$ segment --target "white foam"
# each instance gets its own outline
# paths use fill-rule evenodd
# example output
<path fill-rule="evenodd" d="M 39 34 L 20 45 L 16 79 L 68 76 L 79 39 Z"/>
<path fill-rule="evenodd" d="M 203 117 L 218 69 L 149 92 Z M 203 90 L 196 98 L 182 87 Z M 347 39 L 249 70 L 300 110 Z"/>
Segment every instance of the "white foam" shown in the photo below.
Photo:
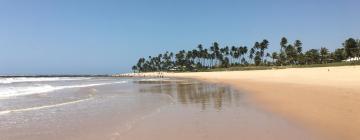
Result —
<path fill-rule="evenodd" d="M 10 113 L 22 112 L 27 111 L 37 110 L 50 108 L 62 106 L 66 105 L 73 104 L 77 103 L 82 102 L 93 99 L 94 98 L 89 98 L 85 99 L 72 101 L 56 104 L 51 105 L 47 105 L 35 107 L 28 108 L 16 109 L 10 110 L 0 111 L 0 115 L 4 115 Z"/>
<path fill-rule="evenodd" d="M 35 82 L 52 81 L 63 81 L 80 80 L 86 80 L 91 78 L 79 77 L 37 77 L 39 78 L 33 77 L 17 77 L 15 78 L 0 78 L 0 83 L 3 84 L 17 83 L 22 82 Z"/>
<path fill-rule="evenodd" d="M 58 90 L 73 88 L 79 88 L 97 86 L 113 84 L 119 84 L 128 82 L 126 81 L 120 81 L 118 82 L 99 83 L 91 84 L 74 85 L 66 86 L 53 86 L 46 84 L 40 84 L 24 87 L 4 87 L 0 88 L 0 99 L 2 98 L 6 98 L 20 96 L 35 94 L 43 93 Z"/>

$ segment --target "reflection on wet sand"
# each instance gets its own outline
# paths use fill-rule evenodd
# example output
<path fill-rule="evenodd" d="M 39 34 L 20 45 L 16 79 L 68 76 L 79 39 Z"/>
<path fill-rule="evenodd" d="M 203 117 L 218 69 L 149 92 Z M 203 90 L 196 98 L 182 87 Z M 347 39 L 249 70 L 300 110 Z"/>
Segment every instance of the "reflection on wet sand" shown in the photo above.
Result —
<path fill-rule="evenodd" d="M 166 97 L 158 100 L 172 100 L 174 104 L 169 104 L 160 109 L 156 114 L 141 121 L 134 125 L 131 130 L 121 134 L 115 139 L 122 140 L 170 140 L 220 140 L 218 139 L 235 140 L 243 139 L 250 140 L 307 140 L 318 139 L 313 137 L 308 131 L 300 126 L 269 112 L 259 109 L 246 98 L 247 93 L 242 93 L 235 90 L 228 86 L 190 80 L 181 80 L 175 79 L 173 82 L 170 78 L 165 80 L 159 79 L 157 80 L 141 80 L 135 81 L 132 83 L 139 85 L 139 93 L 143 93 L 144 95 Z"/>
<path fill-rule="evenodd" d="M 178 103 L 186 105 L 190 104 L 200 105 L 202 110 L 206 110 L 207 108 L 212 107 L 219 111 L 223 109 L 223 105 L 236 105 L 240 98 L 241 93 L 237 93 L 233 89 L 227 86 L 223 85 L 218 85 L 203 83 L 195 81 L 186 80 L 178 81 L 137 81 L 138 84 L 153 84 L 155 85 L 140 88 L 140 92 L 147 92 L 157 94 L 165 94 L 175 99 Z"/>

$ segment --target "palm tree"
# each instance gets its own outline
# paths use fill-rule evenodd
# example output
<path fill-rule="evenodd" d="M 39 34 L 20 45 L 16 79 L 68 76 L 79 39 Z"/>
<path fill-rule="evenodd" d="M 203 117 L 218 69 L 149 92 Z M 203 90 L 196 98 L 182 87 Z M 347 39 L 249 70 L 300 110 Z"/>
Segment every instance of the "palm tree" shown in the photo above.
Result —
<path fill-rule="evenodd" d="M 145 58 L 140 58 L 137 63 L 136 66 L 137 68 L 140 72 L 145 70 L 144 69 Z"/>
<path fill-rule="evenodd" d="M 170 54 L 167 50 L 163 55 L 162 61 L 163 59 L 162 66 L 163 64 L 162 68 L 163 70 L 167 70 L 168 72 L 173 66 L 173 64 L 172 59 L 173 55 L 172 51 Z"/>
<path fill-rule="evenodd" d="M 242 57 L 241 62 L 241 64 L 243 64 L 247 65 L 247 61 L 246 61 L 245 57 Z"/>
<path fill-rule="evenodd" d="M 134 65 L 133 67 L 132 65 L 132 69 L 134 73 L 136 72 L 137 68 L 138 67 Z"/>
<path fill-rule="evenodd" d="M 287 60 L 288 60 L 290 64 L 295 64 L 297 55 L 297 51 L 295 47 L 294 46 L 294 45 L 289 44 L 286 48 L 285 50 L 287 58 Z"/>
<path fill-rule="evenodd" d="M 345 49 L 343 48 L 339 48 L 335 50 L 334 54 L 334 58 L 333 58 L 336 62 L 340 62 L 345 59 L 346 59 Z"/>
<path fill-rule="evenodd" d="M 203 49 L 203 48 L 202 44 L 200 44 L 196 47 L 200 50 L 198 51 L 202 51 Z"/>
<path fill-rule="evenodd" d="M 250 49 L 249 59 L 252 60 L 254 57 L 255 49 L 253 48 Z"/>
<path fill-rule="evenodd" d="M 254 61 L 254 62 L 256 65 L 260 65 L 260 64 L 262 61 L 262 57 L 264 56 L 264 52 L 261 50 L 263 50 L 262 48 L 263 42 L 259 43 L 260 42 L 255 42 L 254 47 L 253 45 L 253 50 L 255 54 Z"/>
<path fill-rule="evenodd" d="M 241 53 L 242 49 L 243 49 L 241 45 L 240 47 L 236 48 L 235 46 L 234 50 L 235 48 L 234 53 L 234 58 L 236 62 L 236 63 L 240 63 L 240 59 L 239 59 L 242 54 Z"/>
<path fill-rule="evenodd" d="M 256 51 L 255 55 L 254 60 L 255 65 L 258 66 L 260 65 L 262 60 L 261 57 L 261 52 L 260 51 Z"/>
<path fill-rule="evenodd" d="M 241 64 L 242 64 L 246 63 L 245 54 L 247 54 L 248 50 L 247 46 L 243 46 L 242 48 L 241 46 L 241 50 L 239 46 L 239 52 L 240 56 L 242 56 Z"/>
<path fill-rule="evenodd" d="M 345 49 L 346 57 L 348 58 L 355 57 L 359 55 L 359 48 L 357 47 L 360 47 L 356 41 L 355 39 L 351 38 L 350 38 L 346 40 L 345 41 L 343 44 L 343 45 Z"/>
<path fill-rule="evenodd" d="M 265 53 L 265 51 L 268 47 L 269 43 L 265 38 L 260 44 L 259 48 L 260 46 L 260 53 L 262 60 L 264 60 L 265 63 L 265 59 L 263 58 Z"/>
<path fill-rule="evenodd" d="M 211 51 L 210 56 L 210 67 L 213 67 L 213 65 L 215 57 L 215 46 L 214 48 L 215 42 L 210 48 L 210 53 Z"/>
<path fill-rule="evenodd" d="M 191 53 L 192 54 L 192 58 L 195 64 L 196 63 L 199 61 L 199 52 L 195 49 L 193 49 Z"/>
<path fill-rule="evenodd" d="M 299 64 L 299 57 L 302 53 L 302 42 L 300 40 L 296 40 L 294 43 L 294 45 L 296 52 L 296 57 L 295 60 L 296 58 L 296 63 Z"/>
<path fill-rule="evenodd" d="M 145 58 L 140 58 L 137 62 L 131 69 L 135 72 L 144 72 L 168 70 L 175 68 L 181 71 L 192 71 L 198 69 L 220 67 L 227 67 L 239 64 L 243 64 L 248 65 L 247 59 L 244 57 L 247 55 L 248 49 L 246 46 L 241 46 L 237 47 L 233 46 L 229 48 L 228 46 L 221 48 L 217 42 L 214 42 L 212 46 L 209 49 L 205 48 L 200 44 L 194 49 L 190 51 L 182 50 L 175 54 L 167 51 L 158 55 Z M 274 65 L 301 64 L 299 65 L 308 64 L 327 63 L 327 59 L 330 58 L 338 62 L 350 57 L 355 57 L 360 56 L 360 41 L 352 38 L 347 39 L 343 44 L 343 48 L 336 49 L 334 52 L 330 52 L 327 48 L 323 47 L 319 50 L 315 49 L 311 49 L 302 54 L 302 42 L 299 40 L 295 40 L 294 44 L 288 44 L 288 40 L 283 36 L 280 43 L 280 52 L 274 52 L 270 54 L 266 52 L 270 43 L 265 39 L 260 42 L 255 42 L 254 46 L 249 50 L 249 60 L 253 61 L 252 64 L 257 65 L 266 64 L 264 65 L 269 65 L 268 58 L 272 58 L 272 62 Z"/>
<path fill-rule="evenodd" d="M 282 39 L 281 37 L 280 46 L 280 56 L 279 58 L 281 65 L 286 64 L 286 61 L 287 57 L 285 51 L 284 53 L 284 49 L 288 48 L 287 47 L 287 43 L 288 44 L 287 38 L 283 37 Z"/>
<path fill-rule="evenodd" d="M 228 68 L 229 66 L 229 59 L 230 58 L 226 57 L 225 58 L 223 61 L 223 67 Z"/>
<path fill-rule="evenodd" d="M 193 51 L 187 51 L 187 53 L 185 55 L 185 65 L 187 69 L 188 70 L 192 70 L 193 69 L 194 61 L 193 62 L 194 54 L 191 52 Z"/>
<path fill-rule="evenodd" d="M 294 46 L 296 49 L 298 54 L 302 53 L 302 42 L 300 40 L 296 40 L 294 44 Z"/>
<path fill-rule="evenodd" d="M 228 46 L 226 46 L 223 50 L 223 56 L 225 57 L 224 60 L 228 62 L 224 62 L 228 64 L 225 65 L 229 65 L 229 58 L 228 58 L 230 54 L 230 50 Z M 228 60 L 225 60 L 226 59 Z"/>
<path fill-rule="evenodd" d="M 279 55 L 279 59 L 277 60 L 281 66 L 284 65 L 286 65 L 287 64 L 286 55 L 284 51 L 281 51 Z"/>
<path fill-rule="evenodd" d="M 186 59 L 187 57 L 188 61 L 193 62 L 195 57 L 195 54 L 194 56 L 193 51 L 188 51 L 186 54 Z"/>
<path fill-rule="evenodd" d="M 274 62 L 275 64 L 275 59 L 278 59 L 278 55 L 277 52 L 273 52 L 271 56 L 273 64 Z"/>
<path fill-rule="evenodd" d="M 215 58 L 220 61 L 222 57 L 220 54 L 220 48 L 218 43 L 216 42 L 213 43 L 214 48 Z M 216 60 L 216 66 L 217 64 L 218 60 L 217 62 Z"/>
<path fill-rule="evenodd" d="M 206 61 L 207 53 L 207 49 L 203 49 L 200 53 L 201 59 L 202 57 L 202 63 L 201 61 L 202 66 L 205 66 L 206 64 L 205 65 Z"/>
<path fill-rule="evenodd" d="M 211 63 L 211 67 L 210 65 L 211 69 L 214 65 L 214 60 L 216 57 L 215 53 L 211 53 L 210 56 L 211 61 L 210 59 Z"/>
<path fill-rule="evenodd" d="M 229 52 L 229 50 L 230 50 L 228 46 L 227 45 L 224 49 L 224 52 L 227 57 L 230 53 Z"/>
<path fill-rule="evenodd" d="M 204 64 L 203 65 L 204 59 L 204 54 L 203 47 L 200 43 L 197 48 L 198 48 L 198 52 L 197 56 L 199 59 L 200 64 L 203 66 Z"/>
<path fill-rule="evenodd" d="M 223 48 L 220 48 L 220 53 L 218 57 L 218 58 L 222 64 L 221 65 L 223 65 L 223 63 L 227 63 L 223 61 L 225 61 L 225 58 L 227 58 L 227 55 L 230 53 L 228 52 L 229 50 L 228 46 L 227 46 Z"/>
<path fill-rule="evenodd" d="M 231 62 L 229 63 L 233 64 L 233 59 L 235 58 L 235 54 L 237 50 L 238 49 L 234 46 L 232 46 L 230 50 Z"/>
<path fill-rule="evenodd" d="M 320 55 L 319 50 L 315 49 L 311 49 L 305 53 L 305 58 L 306 64 L 314 64 L 319 63 L 320 59 Z"/>
<path fill-rule="evenodd" d="M 206 63 L 207 63 L 207 61 L 209 58 L 209 54 L 208 49 L 204 49 L 203 53 L 204 61 L 204 66 L 207 67 L 208 67 Z"/>
<path fill-rule="evenodd" d="M 286 38 L 284 36 L 281 40 L 280 44 L 281 48 L 280 50 L 282 53 L 283 49 L 287 48 L 286 47 L 288 42 Z"/>
<path fill-rule="evenodd" d="M 328 56 L 329 51 L 328 50 L 326 47 L 321 47 L 320 52 L 321 59 L 321 63 L 327 63 L 327 60 L 326 60 Z"/>
<path fill-rule="evenodd" d="M 180 70 L 184 71 L 185 70 L 184 66 L 185 68 L 185 50 L 182 50 L 180 51 L 176 54 L 175 55 L 176 62 L 175 63 L 176 65 L 179 69 Z"/>

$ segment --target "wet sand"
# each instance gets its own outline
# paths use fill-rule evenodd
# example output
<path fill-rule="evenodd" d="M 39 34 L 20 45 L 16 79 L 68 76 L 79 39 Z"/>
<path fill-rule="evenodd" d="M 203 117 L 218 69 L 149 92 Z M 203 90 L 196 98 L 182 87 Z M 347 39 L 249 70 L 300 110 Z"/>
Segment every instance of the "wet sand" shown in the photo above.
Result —
<path fill-rule="evenodd" d="M 100 139 L 109 140 L 166 140 L 170 139 L 209 140 L 225 139 L 230 140 L 246 139 L 251 140 L 303 140 L 320 139 L 300 125 L 288 119 L 258 107 L 248 98 L 249 94 L 235 89 L 227 85 L 202 82 L 193 80 L 179 79 L 131 79 L 127 84 L 97 86 L 85 88 L 67 90 L 9 99 L 0 99 L 1 107 L 0 113 L 9 109 L 17 110 L 0 114 L 0 140 L 20 140 L 24 139 L 31 140 L 63 139 L 72 140 L 96 140 Z"/>
<path fill-rule="evenodd" d="M 346 66 L 344 67 L 303 68 L 272 70 L 247 71 L 231 72 L 213 72 L 191 73 L 171 73 L 165 75 L 172 77 L 181 77 L 194 78 L 212 82 L 230 84 L 240 90 L 251 93 L 249 97 L 264 109 L 276 113 L 293 121 L 305 127 L 312 132 L 321 136 L 325 139 L 332 139 L 337 140 L 341 139 L 352 140 L 360 140 L 360 133 L 360 66 Z"/>

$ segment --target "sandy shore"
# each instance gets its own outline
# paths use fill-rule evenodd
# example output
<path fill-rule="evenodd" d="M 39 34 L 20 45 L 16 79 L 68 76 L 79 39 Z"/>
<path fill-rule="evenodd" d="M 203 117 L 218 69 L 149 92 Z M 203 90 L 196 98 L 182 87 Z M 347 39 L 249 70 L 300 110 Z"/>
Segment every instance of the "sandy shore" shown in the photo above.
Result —
<path fill-rule="evenodd" d="M 93 78 L 74 82 L 60 81 L 56 84 L 77 85 L 81 83 L 113 83 L 74 89 L 68 89 L 26 96 L 19 96 L 15 98 L 6 98 L 0 99 L 0 140 L 108 140 L 233 140 L 320 140 L 317 136 L 304 127 L 277 114 L 260 108 L 247 97 L 248 93 L 239 91 L 230 86 L 223 84 L 217 84 L 189 79 L 132 78 Z M 28 85 L 34 84 L 29 82 Z"/>
<path fill-rule="evenodd" d="M 224 83 L 232 85 L 240 90 L 249 91 L 251 97 L 259 104 L 259 106 L 289 118 L 307 127 L 312 131 L 328 139 L 360 140 L 360 66 L 345 66 L 343 67 L 302 68 L 297 68 L 273 70 L 243 71 L 213 72 L 183 73 L 166 73 L 165 76 L 175 77 L 194 78 L 208 81 Z M 155 75 L 149 73 L 146 75 Z"/>

